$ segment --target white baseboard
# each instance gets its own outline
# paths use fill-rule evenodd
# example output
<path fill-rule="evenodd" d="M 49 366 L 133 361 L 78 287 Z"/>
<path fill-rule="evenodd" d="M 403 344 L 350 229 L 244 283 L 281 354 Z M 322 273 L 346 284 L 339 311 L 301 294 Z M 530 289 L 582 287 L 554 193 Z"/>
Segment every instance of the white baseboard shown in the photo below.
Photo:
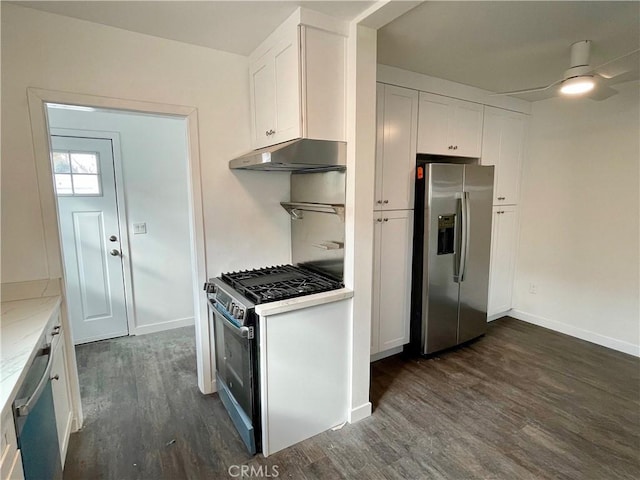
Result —
<path fill-rule="evenodd" d="M 188 317 L 186 318 L 178 319 L 149 325 L 145 325 L 136 327 L 134 331 L 130 332 L 131 335 L 140 335 L 149 334 L 181 327 L 190 326 L 194 325 L 194 317 Z"/>
<path fill-rule="evenodd" d="M 375 354 L 370 355 L 370 362 L 374 362 L 402 352 L 403 350 L 403 346 L 399 346 L 385 351 L 375 353 Z"/>
<path fill-rule="evenodd" d="M 511 309 L 506 311 L 490 315 L 487 318 L 487 322 L 490 322 L 496 320 L 505 316 L 512 316 L 512 310 Z"/>
<path fill-rule="evenodd" d="M 618 351 L 638 357 L 640 357 L 640 345 L 636 345 L 631 343 L 616 339 L 564 323 L 527 313 L 513 308 L 509 313 L 510 316 L 523 321 L 540 326 L 565 334 L 599 345 Z"/>
<path fill-rule="evenodd" d="M 372 404 L 369 402 L 353 409 L 349 413 L 349 417 L 348 419 L 349 423 L 355 423 L 367 417 L 371 416 L 372 410 Z"/>

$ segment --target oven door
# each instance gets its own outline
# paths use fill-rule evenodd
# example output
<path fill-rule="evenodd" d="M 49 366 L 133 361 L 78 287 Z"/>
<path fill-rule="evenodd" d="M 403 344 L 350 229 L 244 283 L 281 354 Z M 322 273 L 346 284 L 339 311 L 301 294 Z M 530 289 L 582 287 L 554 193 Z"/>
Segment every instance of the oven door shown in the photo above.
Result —
<path fill-rule="evenodd" d="M 254 406 L 257 387 L 254 383 L 254 375 L 259 374 L 255 370 L 255 347 L 253 335 L 253 327 L 239 326 L 227 317 L 225 310 L 217 305 L 214 301 L 209 300 L 209 309 L 214 329 L 216 364 L 216 376 L 218 393 L 250 453 L 255 455 L 256 451 L 255 431 L 257 427 Z"/>

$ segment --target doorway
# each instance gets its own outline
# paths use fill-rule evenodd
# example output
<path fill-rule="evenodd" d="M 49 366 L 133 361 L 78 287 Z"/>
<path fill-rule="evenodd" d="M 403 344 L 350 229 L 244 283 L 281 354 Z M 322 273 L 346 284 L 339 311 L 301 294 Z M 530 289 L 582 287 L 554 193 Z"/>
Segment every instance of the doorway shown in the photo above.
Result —
<path fill-rule="evenodd" d="M 50 278 L 64 278 L 62 263 L 60 234 L 57 216 L 57 205 L 52 171 L 47 104 L 72 105 L 82 105 L 90 108 L 170 117 L 182 119 L 186 122 L 186 140 L 188 152 L 188 200 L 190 245 L 193 253 L 190 267 L 196 339 L 197 375 L 199 390 L 206 395 L 217 391 L 213 374 L 215 367 L 209 340 L 210 336 L 205 295 L 200 290 L 200 286 L 207 280 L 199 144 L 198 110 L 192 106 L 159 103 L 32 88 L 28 88 L 27 92 L 38 180 L 38 186 L 44 227 L 48 274 Z M 71 380 L 71 385 L 76 425 L 82 425 L 82 412 L 77 374 Z M 71 338 L 68 331 L 64 342 L 68 345 L 70 370 L 75 371 L 76 360 Z M 63 303 L 63 319 L 67 317 L 66 307 Z"/>
<path fill-rule="evenodd" d="M 47 104 L 51 143 L 52 163 L 70 323 L 75 345 L 119 336 L 151 333 L 194 324 L 194 290 L 191 267 L 194 261 L 191 242 L 189 212 L 187 126 L 184 118 L 91 108 L 82 106 Z"/>

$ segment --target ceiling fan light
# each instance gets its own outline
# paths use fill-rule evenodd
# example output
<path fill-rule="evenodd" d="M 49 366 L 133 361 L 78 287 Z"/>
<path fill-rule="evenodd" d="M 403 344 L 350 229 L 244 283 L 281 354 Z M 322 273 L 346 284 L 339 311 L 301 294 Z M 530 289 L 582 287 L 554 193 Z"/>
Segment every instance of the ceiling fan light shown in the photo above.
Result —
<path fill-rule="evenodd" d="M 570 78 L 562 82 L 562 85 L 560 90 L 562 94 L 569 95 L 577 95 L 585 93 L 590 91 L 594 88 L 595 84 L 592 76 L 578 76 L 576 77 Z"/>

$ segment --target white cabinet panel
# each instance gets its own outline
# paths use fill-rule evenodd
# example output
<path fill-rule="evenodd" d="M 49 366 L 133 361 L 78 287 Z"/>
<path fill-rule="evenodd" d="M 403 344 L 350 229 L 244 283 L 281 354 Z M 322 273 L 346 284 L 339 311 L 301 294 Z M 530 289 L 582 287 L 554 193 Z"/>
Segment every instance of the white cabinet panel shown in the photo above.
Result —
<path fill-rule="evenodd" d="M 403 210 L 399 211 L 377 212 L 374 218 L 375 223 L 374 234 L 374 286 L 372 324 L 372 354 L 401 346 L 409 342 L 409 331 L 410 309 L 413 214 L 413 210 Z"/>
<path fill-rule="evenodd" d="M 10 403 L 2 414 L 2 418 L 0 422 L 1 430 L 0 455 L 0 478 L 9 480 L 24 480 L 24 475 L 22 465 L 21 454 L 17 442 L 14 422 Z"/>
<path fill-rule="evenodd" d="M 418 103 L 418 91 L 388 85 L 378 84 L 378 131 L 376 159 L 376 188 L 374 202 L 374 210 L 404 210 L 413 208 L 414 176 L 416 160 L 416 146 Z"/>
<path fill-rule="evenodd" d="M 517 204 L 519 200 L 520 178 L 525 145 L 527 124 L 528 120 L 526 115 L 492 107 L 486 107 L 484 117 L 483 140 L 481 165 L 495 165 L 494 205 Z"/>
<path fill-rule="evenodd" d="M 491 261 L 488 314 L 489 316 L 508 311 L 512 305 L 513 282 L 517 244 L 518 218 L 516 206 L 493 206 Z"/>
<path fill-rule="evenodd" d="M 483 112 L 483 105 L 424 92 L 420 92 L 419 105 L 417 149 L 418 153 L 479 158 L 481 152 Z"/>
<path fill-rule="evenodd" d="M 262 146 L 267 142 L 270 135 L 270 130 L 274 127 L 275 105 L 275 84 L 274 63 L 268 59 L 264 58 L 259 62 L 251 67 L 250 71 L 251 79 L 251 102 L 253 106 L 253 123 L 252 128 L 253 142 L 256 147 Z"/>
<path fill-rule="evenodd" d="M 64 468 L 64 466 L 69 437 L 71 433 L 72 417 L 71 397 L 69 388 L 67 371 L 66 366 L 67 358 L 62 330 L 55 344 L 54 349 L 54 360 L 51 371 L 52 381 L 52 390 L 58 436 L 61 458 L 61 463 Z"/>
<path fill-rule="evenodd" d="M 301 136 L 300 89 L 300 69 L 298 30 L 286 37 L 275 46 L 274 51 L 275 91 L 275 131 L 268 144 L 280 143 Z"/>
<path fill-rule="evenodd" d="M 449 140 L 449 123 L 452 116 L 452 108 L 451 99 L 438 95 L 434 95 L 420 92 L 419 103 L 419 112 L 417 146 L 417 152 L 424 153 L 446 155 L 452 155 L 452 151 L 448 148 L 451 144 Z"/>
<path fill-rule="evenodd" d="M 455 146 L 454 155 L 458 156 L 479 158 L 481 154 L 482 136 L 483 106 L 478 104 L 458 100 L 455 102 L 453 127 L 450 135 L 451 143 Z"/>

